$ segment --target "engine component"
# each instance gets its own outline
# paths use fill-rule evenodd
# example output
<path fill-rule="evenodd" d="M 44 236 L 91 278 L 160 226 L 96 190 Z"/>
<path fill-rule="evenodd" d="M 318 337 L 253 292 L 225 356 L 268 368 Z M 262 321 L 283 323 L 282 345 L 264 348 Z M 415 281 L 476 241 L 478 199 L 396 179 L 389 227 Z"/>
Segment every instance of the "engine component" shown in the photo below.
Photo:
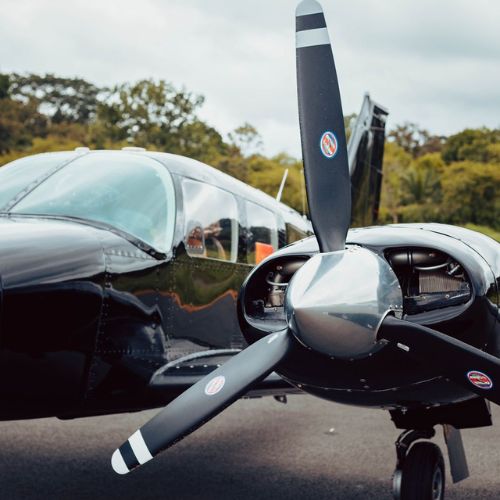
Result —
<path fill-rule="evenodd" d="M 463 267 L 450 256 L 437 250 L 425 248 L 404 248 L 402 249 L 392 249 L 386 252 L 386 258 L 393 268 L 399 280 L 404 295 L 404 314 L 412 315 L 467 303 L 472 295 L 470 281 Z"/>

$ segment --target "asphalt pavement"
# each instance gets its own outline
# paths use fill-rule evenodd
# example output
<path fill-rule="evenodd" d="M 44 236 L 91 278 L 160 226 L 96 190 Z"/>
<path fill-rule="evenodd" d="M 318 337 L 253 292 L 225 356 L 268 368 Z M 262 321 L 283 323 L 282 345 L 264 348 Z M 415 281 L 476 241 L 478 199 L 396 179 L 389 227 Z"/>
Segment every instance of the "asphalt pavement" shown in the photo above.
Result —
<path fill-rule="evenodd" d="M 110 457 L 115 448 L 155 413 L 155 411 L 64 421 L 49 419 L 0 423 L 0 499 L 94 499 L 215 499 L 330 499 L 391 499 L 390 480 L 395 462 L 394 442 L 398 434 L 386 412 L 337 405 L 308 396 L 291 396 L 286 406 L 270 398 L 239 401 L 202 428 L 148 464 L 126 476 L 118 476 L 111 470 Z M 464 443 L 468 454 L 471 477 L 458 485 L 452 485 L 448 474 L 447 499 L 489 500 L 500 499 L 500 426 L 485 429 L 464 431 Z M 500 409 L 494 408 L 494 416 L 500 424 Z M 444 447 L 441 434 L 435 440 Z"/>

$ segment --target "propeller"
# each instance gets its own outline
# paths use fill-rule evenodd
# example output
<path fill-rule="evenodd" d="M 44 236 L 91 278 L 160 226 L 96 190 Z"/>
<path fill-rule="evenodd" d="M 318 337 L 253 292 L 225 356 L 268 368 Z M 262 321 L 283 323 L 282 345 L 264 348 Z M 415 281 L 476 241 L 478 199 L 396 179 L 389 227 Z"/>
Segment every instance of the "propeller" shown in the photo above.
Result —
<path fill-rule="evenodd" d="M 320 4 L 313 0 L 303 0 L 296 9 L 297 23 L 297 64 L 299 109 L 309 208 L 311 216 L 322 251 L 344 250 L 350 215 L 350 185 L 345 134 L 338 82 L 324 17 Z M 130 437 L 112 456 L 112 467 L 118 474 L 124 474 L 150 460 L 160 452 L 179 441 L 218 414 L 248 391 L 252 386 L 262 380 L 285 360 L 294 340 L 291 331 L 287 329 L 267 336 L 247 348 L 184 392 Z"/>
<path fill-rule="evenodd" d="M 182 439 L 218 414 L 246 393 L 251 386 L 260 381 L 272 372 L 274 368 L 286 355 L 290 347 L 290 334 L 285 330 L 264 337 L 247 348 L 185 391 L 130 437 L 112 456 L 112 467 L 118 474 L 124 474 L 150 460 L 159 453 Z"/>
<path fill-rule="evenodd" d="M 351 217 L 351 188 L 344 123 L 338 80 L 324 15 L 320 4 L 314 0 L 307 0 L 300 3 L 296 10 L 296 53 L 298 100 L 300 126 L 308 203 L 310 215 L 321 252 L 344 250 L 346 237 Z"/>
<path fill-rule="evenodd" d="M 394 343 L 411 358 L 433 368 L 437 371 L 466 389 L 500 405 L 500 359 L 459 340 L 424 326 L 388 316 L 384 319 L 378 333 L 379 339 L 384 339 Z"/>

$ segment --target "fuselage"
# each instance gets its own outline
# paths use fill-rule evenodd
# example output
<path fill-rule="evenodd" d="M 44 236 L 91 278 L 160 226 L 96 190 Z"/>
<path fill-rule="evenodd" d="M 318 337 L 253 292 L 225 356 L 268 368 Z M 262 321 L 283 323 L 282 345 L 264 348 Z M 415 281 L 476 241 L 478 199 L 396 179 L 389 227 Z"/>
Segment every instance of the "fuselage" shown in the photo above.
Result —
<path fill-rule="evenodd" d="M 39 155 L 53 170 L 33 175 L 29 187 L 22 186 L 26 199 L 15 192 L 0 217 L 2 244 L 0 249 L 1 303 L 0 363 L 0 418 L 6 419 L 56 415 L 61 417 L 139 409 L 163 404 L 218 361 L 212 354 L 217 353 L 223 360 L 246 345 L 237 324 L 236 299 L 242 282 L 256 263 L 285 244 L 311 234 L 310 224 L 297 213 L 267 195 L 199 162 L 169 154 L 133 152 L 92 152 Z M 138 188 L 137 183 L 147 184 L 146 173 L 164 169 L 167 201 L 154 199 L 154 181 L 140 196 L 152 199 L 148 206 L 131 199 L 122 178 L 119 189 L 114 190 L 113 179 L 98 179 L 95 187 L 88 192 L 89 205 L 79 191 L 59 186 L 67 168 L 72 167 L 78 176 L 78 162 L 84 163 L 86 172 L 96 164 L 133 165 L 134 171 L 144 168 L 144 174 L 130 179 L 131 189 Z M 45 178 L 54 184 L 46 189 L 55 199 L 59 188 L 64 203 L 45 202 L 43 190 Z M 144 206 L 152 210 L 165 204 L 166 217 L 139 212 Z M 121 213 L 110 213 L 108 206 L 110 202 L 121 207 Z M 81 206 L 92 212 L 87 219 L 75 210 Z M 165 248 L 155 248 L 155 241 L 166 241 Z M 24 200 L 24 208 L 16 209 L 16 200 Z M 154 376 L 160 369 L 161 383 L 155 383 Z M 151 228 L 151 221 L 165 225 Z M 201 362 L 208 353 L 210 361 Z M 198 363 L 185 361 L 194 357 Z"/>
<path fill-rule="evenodd" d="M 1 302 L 0 363 L 0 419 L 52 416 L 68 417 L 135 410 L 162 405 L 251 342 L 260 325 L 240 329 L 236 304 L 239 289 L 255 265 L 266 272 L 266 263 L 281 258 L 303 262 L 318 251 L 314 236 L 284 247 L 311 233 L 310 225 L 300 215 L 266 195 L 200 163 L 177 156 L 155 153 L 97 152 L 63 158 L 69 167 L 80 161 L 154 162 L 156 168 L 166 169 L 168 201 L 164 229 L 151 227 L 140 223 L 158 219 L 136 215 L 139 204 L 119 200 L 108 181 L 94 193 L 93 210 L 101 200 L 125 203 L 124 217 L 114 224 L 73 215 L 79 193 L 70 193 L 70 215 L 58 214 L 52 203 L 45 213 L 37 213 L 36 202 L 29 204 L 30 194 L 64 167 L 25 188 L 24 197 L 16 195 L 0 218 L 2 245 L 0 250 Z M 499 355 L 498 280 L 500 273 L 497 243 L 474 232 L 440 225 L 408 225 L 351 229 L 346 243 L 362 246 L 388 260 L 406 289 L 405 308 L 407 319 L 425 324 Z M 450 403 L 470 398 L 472 394 L 443 379 L 440 375 L 406 359 L 399 351 L 386 347 L 362 359 L 335 361 L 312 354 L 296 363 L 292 361 L 280 373 L 296 386 L 316 395 L 344 403 L 391 408 Z M 459 278 L 446 282 L 440 275 L 412 284 L 414 268 L 403 260 L 410 249 L 417 254 L 422 249 L 444 255 L 460 265 Z M 277 322 L 282 321 L 278 294 L 267 313 Z M 418 286 L 428 286 L 428 301 Z M 27 209 L 15 209 L 26 198 Z"/>

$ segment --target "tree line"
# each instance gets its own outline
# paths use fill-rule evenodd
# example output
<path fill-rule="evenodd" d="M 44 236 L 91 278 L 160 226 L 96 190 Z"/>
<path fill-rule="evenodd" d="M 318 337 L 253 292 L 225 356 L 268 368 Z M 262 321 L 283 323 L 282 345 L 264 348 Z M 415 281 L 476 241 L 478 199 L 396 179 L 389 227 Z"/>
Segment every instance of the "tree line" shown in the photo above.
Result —
<path fill-rule="evenodd" d="M 131 145 L 188 156 L 209 164 L 274 196 L 277 192 L 285 169 L 290 170 L 283 198 L 284 202 L 300 211 L 304 210 L 304 192 L 301 161 L 284 153 L 270 157 L 262 154 L 262 140 L 255 127 L 246 123 L 225 136 L 198 116 L 205 97 L 161 80 L 147 79 L 132 83 L 124 83 L 109 87 L 99 87 L 81 78 L 66 78 L 53 75 L 19 74 L 0 74 L 0 165 L 25 155 L 48 151 L 69 150 L 82 145 L 95 149 L 116 149 Z M 498 238 L 500 229 L 500 201 L 497 195 L 500 184 L 500 129 L 468 129 L 448 137 L 435 136 L 411 123 L 406 123 L 389 130 L 384 157 L 384 175 L 380 213 L 380 223 L 395 222 L 436 221 L 477 227 Z M 346 116 L 347 129 L 351 118 Z"/>
<path fill-rule="evenodd" d="M 483 231 L 498 239 L 500 227 L 500 129 L 467 129 L 448 137 L 431 136 L 425 131 L 410 123 L 400 126 L 389 132 L 385 150 L 384 163 L 384 177 L 380 218 L 382 222 L 432 221 L 469 226 Z"/>

